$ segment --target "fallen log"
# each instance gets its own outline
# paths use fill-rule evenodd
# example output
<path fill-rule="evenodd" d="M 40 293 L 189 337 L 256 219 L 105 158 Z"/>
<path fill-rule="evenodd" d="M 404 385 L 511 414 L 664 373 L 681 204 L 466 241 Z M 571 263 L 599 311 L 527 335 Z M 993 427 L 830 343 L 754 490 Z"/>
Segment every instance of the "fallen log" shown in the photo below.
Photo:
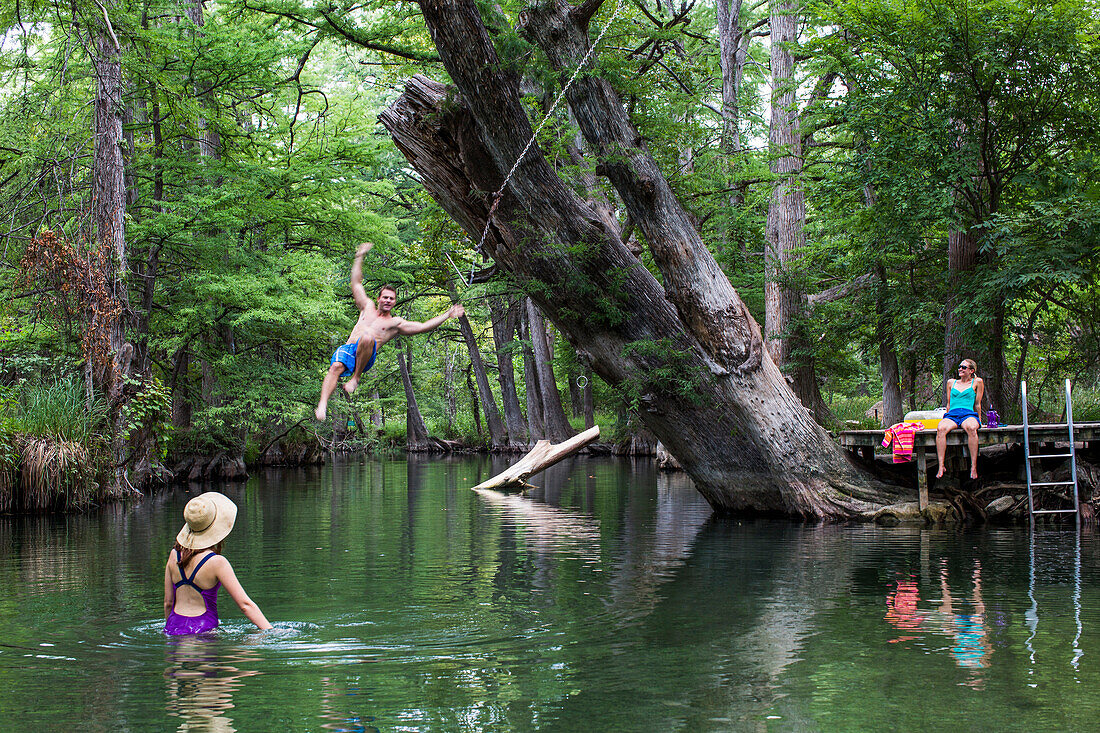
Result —
<path fill-rule="evenodd" d="M 526 480 L 532 475 L 542 471 L 585 447 L 596 440 L 600 434 L 599 426 L 595 426 L 559 444 L 552 444 L 546 440 L 541 440 L 520 460 L 504 471 L 474 487 L 474 490 L 489 489 L 497 489 L 510 486 L 521 486 L 525 488 L 532 488 Z"/>

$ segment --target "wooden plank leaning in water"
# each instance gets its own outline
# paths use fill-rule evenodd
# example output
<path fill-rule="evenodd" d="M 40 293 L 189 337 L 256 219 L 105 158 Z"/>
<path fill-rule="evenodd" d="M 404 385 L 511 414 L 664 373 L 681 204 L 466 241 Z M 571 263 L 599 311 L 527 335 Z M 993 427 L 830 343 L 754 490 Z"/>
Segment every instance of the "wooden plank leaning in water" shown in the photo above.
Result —
<path fill-rule="evenodd" d="M 530 487 L 526 479 L 577 452 L 596 440 L 600 434 L 600 429 L 597 425 L 561 443 L 553 444 L 546 440 L 539 440 L 533 449 L 520 460 L 504 471 L 472 488 L 474 489 L 496 489 L 512 486 Z"/>

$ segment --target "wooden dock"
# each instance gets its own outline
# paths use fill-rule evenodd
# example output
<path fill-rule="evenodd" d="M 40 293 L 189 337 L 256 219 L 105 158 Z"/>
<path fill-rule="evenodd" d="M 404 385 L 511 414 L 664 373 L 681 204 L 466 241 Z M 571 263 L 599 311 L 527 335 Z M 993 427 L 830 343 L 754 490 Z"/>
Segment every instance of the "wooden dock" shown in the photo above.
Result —
<path fill-rule="evenodd" d="M 926 429 L 914 435 L 914 456 L 917 466 L 917 486 L 919 506 L 922 510 L 928 506 L 929 476 L 927 468 L 929 456 L 935 457 L 936 429 Z M 838 438 L 842 446 L 860 454 L 864 460 L 873 460 L 874 450 L 881 447 L 884 434 L 884 429 L 846 431 L 839 433 Z M 979 447 L 1002 444 L 1023 444 L 1023 425 L 1005 425 L 994 428 L 980 428 L 978 432 Z M 1058 424 L 1029 424 L 1029 433 L 1032 444 L 1068 441 L 1068 429 L 1066 423 Z M 1078 423 L 1074 421 L 1074 442 L 1088 444 L 1100 439 L 1100 423 Z M 967 442 L 966 432 L 958 428 L 947 434 L 948 451 L 958 450 L 952 446 L 965 446 Z"/>

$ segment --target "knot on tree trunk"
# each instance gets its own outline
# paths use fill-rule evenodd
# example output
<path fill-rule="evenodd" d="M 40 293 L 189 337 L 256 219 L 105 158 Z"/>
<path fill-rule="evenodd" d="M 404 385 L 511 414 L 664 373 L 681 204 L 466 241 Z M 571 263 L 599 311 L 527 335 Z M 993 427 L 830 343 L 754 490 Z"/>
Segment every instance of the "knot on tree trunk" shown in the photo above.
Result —
<path fill-rule="evenodd" d="M 579 59 L 587 50 L 587 19 L 573 16 L 570 11 L 574 9 L 571 4 L 562 0 L 544 0 L 530 5 L 519 13 L 515 29 L 520 36 L 529 42 L 544 47 L 553 66 L 561 66 L 566 54 L 560 53 L 563 49 L 572 48 L 575 54 L 579 48 Z"/>

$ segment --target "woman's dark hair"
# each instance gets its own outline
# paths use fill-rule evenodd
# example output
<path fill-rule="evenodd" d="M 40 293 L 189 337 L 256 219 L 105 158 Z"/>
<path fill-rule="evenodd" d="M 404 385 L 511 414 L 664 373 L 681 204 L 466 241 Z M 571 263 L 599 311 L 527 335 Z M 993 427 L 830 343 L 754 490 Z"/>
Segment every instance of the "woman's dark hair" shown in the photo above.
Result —
<path fill-rule="evenodd" d="M 217 554 L 222 554 L 223 540 L 208 548 L 184 548 L 177 540 L 174 545 L 174 549 L 177 553 L 179 558 L 178 565 L 182 579 L 186 577 L 185 569 L 189 562 L 197 555 L 209 550 Z"/>

